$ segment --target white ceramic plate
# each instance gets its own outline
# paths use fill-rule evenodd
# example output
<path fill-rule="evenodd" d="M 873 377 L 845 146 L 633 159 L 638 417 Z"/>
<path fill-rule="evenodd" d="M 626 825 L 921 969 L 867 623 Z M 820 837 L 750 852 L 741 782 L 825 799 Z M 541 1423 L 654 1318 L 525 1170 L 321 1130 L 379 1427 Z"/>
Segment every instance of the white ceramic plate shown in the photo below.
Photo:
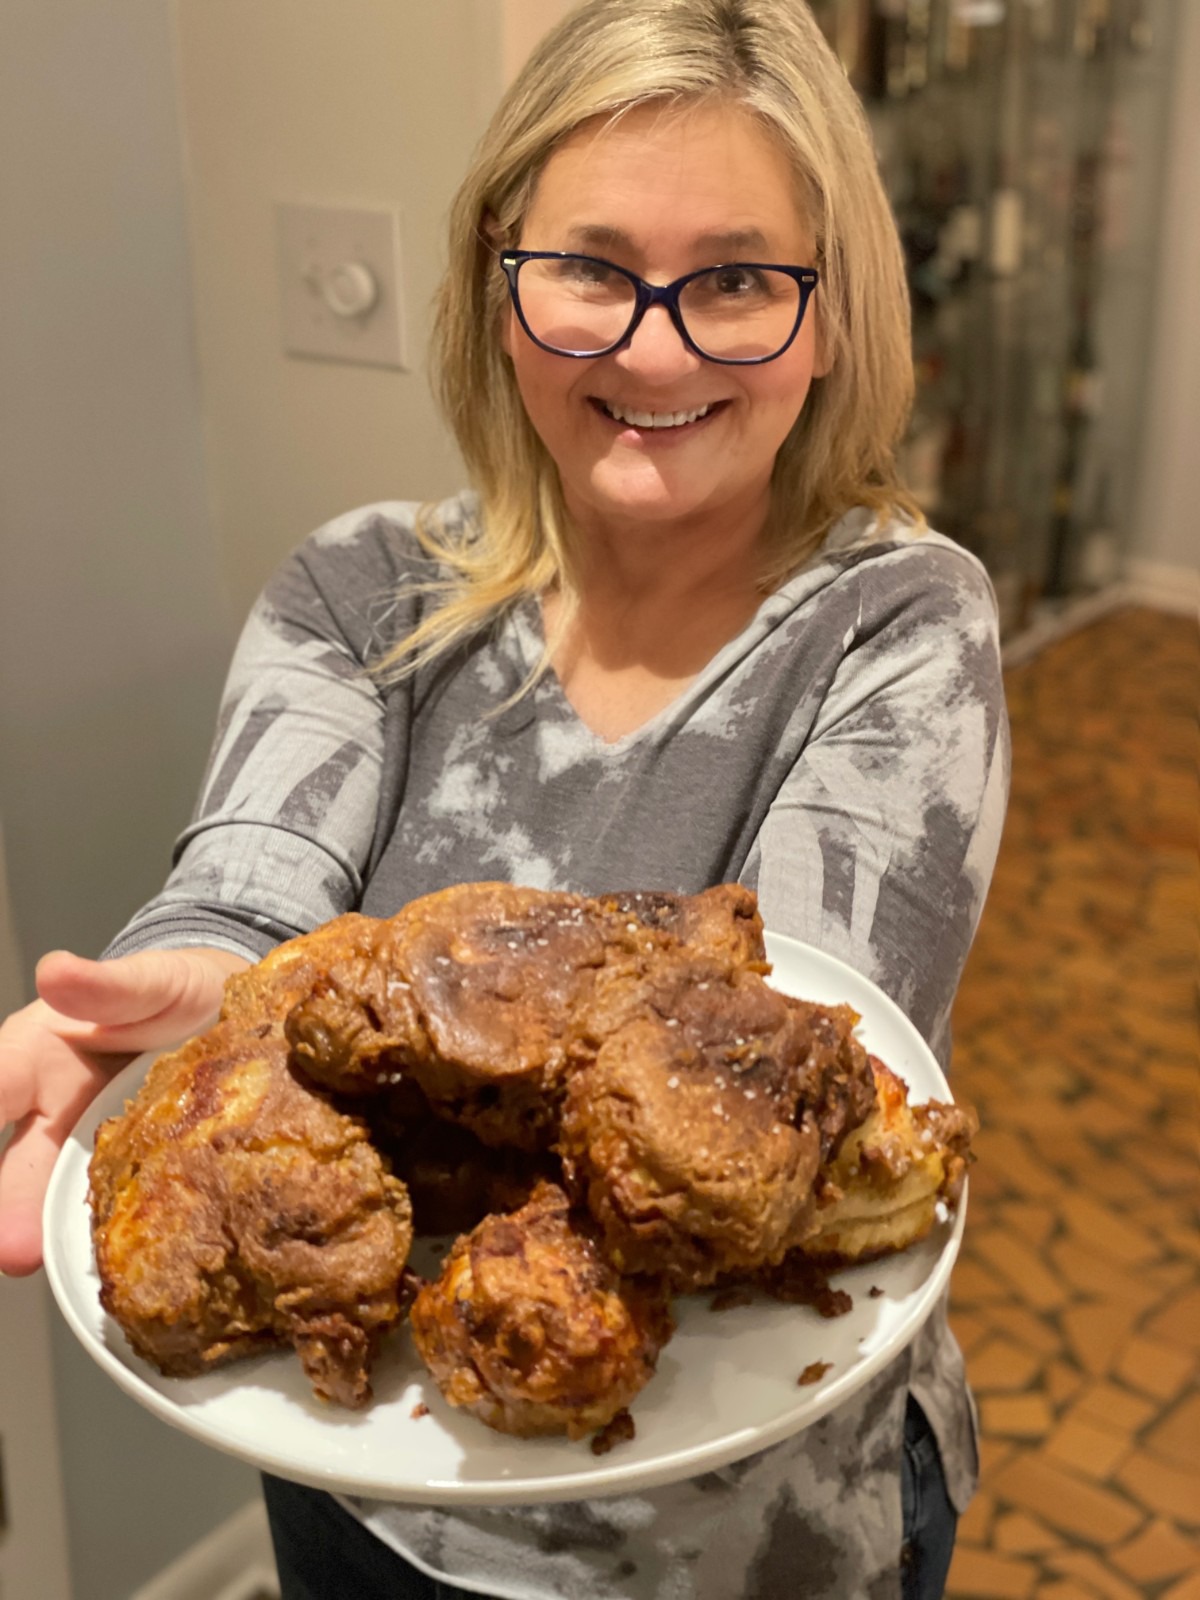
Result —
<path fill-rule="evenodd" d="M 508 1439 L 446 1405 L 402 1329 L 392 1336 L 372 1375 L 376 1401 L 363 1413 L 343 1412 L 315 1401 L 295 1356 L 287 1351 L 244 1361 L 197 1379 L 164 1378 L 136 1356 L 100 1305 L 86 1200 L 87 1170 L 97 1125 L 135 1093 L 153 1057 L 133 1061 L 105 1090 L 77 1125 L 56 1165 L 45 1206 L 46 1264 L 52 1290 L 75 1335 L 119 1386 L 163 1420 L 200 1440 L 270 1472 L 333 1491 L 422 1504 L 490 1505 L 573 1499 L 652 1487 L 718 1468 L 804 1429 L 852 1395 L 911 1341 L 943 1291 L 960 1244 L 966 1200 L 953 1219 L 942 1217 L 927 1240 L 902 1254 L 838 1274 L 834 1283 L 853 1295 L 853 1311 L 834 1319 L 764 1299 L 717 1313 L 704 1294 L 676 1300 L 678 1331 L 659 1359 L 657 1373 L 633 1405 L 636 1438 L 597 1458 L 586 1442 Z M 793 940 L 767 934 L 777 987 L 822 1003 L 848 1002 L 862 1015 L 861 1040 L 907 1082 L 912 1102 L 951 1098 L 944 1078 L 921 1036 L 891 1000 L 844 963 Z M 820 1382 L 799 1387 L 798 1375 L 813 1362 L 830 1363 Z"/>

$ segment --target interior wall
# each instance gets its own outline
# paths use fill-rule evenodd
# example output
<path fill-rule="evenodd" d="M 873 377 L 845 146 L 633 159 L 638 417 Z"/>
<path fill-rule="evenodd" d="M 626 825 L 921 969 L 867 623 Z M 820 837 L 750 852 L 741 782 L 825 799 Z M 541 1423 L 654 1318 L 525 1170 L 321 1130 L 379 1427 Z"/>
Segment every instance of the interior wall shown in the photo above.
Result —
<path fill-rule="evenodd" d="M 574 7 L 576 0 L 502 0 L 502 24 L 501 65 L 504 84 L 510 83 L 541 37 Z"/>
<path fill-rule="evenodd" d="M 123 2 L 100 10 L 83 0 L 7 0 L 0 46 L 0 414 L 0 809 L 6 821 L 13 916 L 26 963 L 54 944 L 95 952 L 160 879 L 172 831 L 191 804 L 230 640 L 230 617 L 206 512 L 199 401 L 190 331 L 190 288 L 169 16 L 162 7 Z"/>
<path fill-rule="evenodd" d="M 1196 513 L 1195 464 L 1200 388 L 1200 178 L 1200 5 L 1192 0 L 1177 0 L 1174 64 L 1160 228 L 1155 244 L 1155 312 L 1149 355 L 1144 431 L 1142 435 L 1132 561 L 1135 567 L 1195 570 L 1200 563 L 1200 521 Z"/>
<path fill-rule="evenodd" d="M 94 954 L 162 878 L 171 839 L 191 806 L 231 642 L 231 616 L 206 507 L 200 396 L 191 334 L 190 279 L 170 8 L 124 0 L 99 8 L 87 0 L 6 0 L 0 30 L 0 418 L 0 814 L 4 819 L 12 923 L 5 944 L 24 958 L 6 1001 L 29 995 L 31 961 L 56 944 Z M 157 1423 L 104 1378 L 55 1315 L 51 1337 L 74 1600 L 127 1600 L 141 1582 L 256 1492 L 254 1474 Z M 7 1472 L 36 1475 L 39 1467 L 24 1447 Z M 47 1414 L 25 1442 L 52 1441 L 53 1419 Z"/>
<path fill-rule="evenodd" d="M 432 400 L 425 368 L 430 306 L 444 260 L 443 233 L 450 200 L 498 92 L 505 14 L 492 0 L 438 0 L 438 4 L 380 4 L 378 0 L 260 0 L 178 0 L 182 105 L 189 179 L 197 344 L 204 393 L 211 513 L 235 609 L 243 613 L 276 562 L 322 520 L 380 497 L 417 499 L 448 494 L 463 485 L 462 467 Z M 280 343 L 273 205 L 277 201 L 396 207 L 400 214 L 403 285 L 411 371 L 285 356 Z"/>

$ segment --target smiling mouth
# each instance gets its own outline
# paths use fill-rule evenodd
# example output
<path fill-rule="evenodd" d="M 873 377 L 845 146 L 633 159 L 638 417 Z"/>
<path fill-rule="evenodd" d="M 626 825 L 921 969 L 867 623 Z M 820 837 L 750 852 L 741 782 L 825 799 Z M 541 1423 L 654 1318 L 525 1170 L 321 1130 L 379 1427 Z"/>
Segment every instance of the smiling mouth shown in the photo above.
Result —
<path fill-rule="evenodd" d="M 627 408 L 613 403 L 597 399 L 592 402 L 609 419 L 627 426 L 645 430 L 668 430 L 684 428 L 704 420 L 715 412 L 725 402 L 713 402 L 694 409 L 655 413 Z"/>

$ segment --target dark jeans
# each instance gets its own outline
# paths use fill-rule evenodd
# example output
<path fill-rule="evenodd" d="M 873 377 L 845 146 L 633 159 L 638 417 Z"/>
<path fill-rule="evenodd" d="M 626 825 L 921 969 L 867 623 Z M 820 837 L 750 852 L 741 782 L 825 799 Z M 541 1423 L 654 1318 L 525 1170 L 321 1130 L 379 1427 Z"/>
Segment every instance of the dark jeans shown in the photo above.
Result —
<path fill-rule="evenodd" d="M 904 1537 L 901 1568 L 903 1600 L 942 1600 L 955 1541 L 957 1514 L 949 1498 L 936 1440 L 919 1404 L 910 1394 L 907 1402 L 902 1464 L 901 1493 Z"/>
<path fill-rule="evenodd" d="M 325 1493 L 264 1475 L 263 1482 L 283 1600 L 481 1600 L 452 1584 L 426 1576 L 385 1545 Z M 947 1495 L 937 1447 L 921 1409 L 910 1397 L 906 1417 L 901 1489 L 904 1521 L 903 1600 L 941 1600 L 954 1543 L 956 1516 Z"/>
<path fill-rule="evenodd" d="M 351 1516 L 328 1494 L 263 1474 L 263 1487 L 283 1600 L 480 1600 L 479 1596 L 430 1577 L 411 1565 Z"/>

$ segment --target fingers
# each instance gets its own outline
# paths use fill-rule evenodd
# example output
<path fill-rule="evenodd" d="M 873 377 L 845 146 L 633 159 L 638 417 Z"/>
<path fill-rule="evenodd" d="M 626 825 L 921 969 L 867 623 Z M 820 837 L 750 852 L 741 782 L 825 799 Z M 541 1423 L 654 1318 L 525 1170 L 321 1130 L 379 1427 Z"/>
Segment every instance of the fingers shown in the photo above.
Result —
<path fill-rule="evenodd" d="M 32 1054 L 10 1035 L 15 1031 L 11 1022 L 4 1038 L 0 1038 L 0 1129 L 23 1120 L 36 1106 L 36 1073 Z"/>
<path fill-rule="evenodd" d="M 39 995 L 55 1010 L 68 1017 L 97 1024 L 122 1026 L 152 1018 L 176 1004 L 187 981 L 187 969 L 179 951 L 151 951 L 107 961 L 92 961 L 62 950 L 46 955 L 38 964 L 36 978 Z"/>
<path fill-rule="evenodd" d="M 60 950 L 43 958 L 36 971 L 39 994 L 60 1016 L 91 1025 L 86 1030 L 63 1027 L 63 1035 L 86 1041 L 93 1050 L 110 1051 L 152 1048 L 175 1042 L 214 1015 L 219 1007 L 225 976 L 248 963 L 242 958 L 204 948 L 149 951 L 105 961 L 91 961 Z"/>
<path fill-rule="evenodd" d="M 75 1122 L 107 1079 L 108 1071 L 83 1057 L 65 1062 L 53 1075 L 49 1094 L 45 1080 L 27 1083 L 27 1095 L 39 1097 L 45 1108 L 28 1110 L 20 1120 L 7 1147 L 0 1154 L 0 1272 L 20 1276 L 37 1270 L 42 1260 L 42 1206 L 57 1156 Z M 6 1051 L 6 1060 L 0 1060 L 0 1091 L 20 1075 L 14 1059 L 20 1052 Z M 9 1105 L 18 1103 L 10 1094 Z"/>
<path fill-rule="evenodd" d="M 0 1151 L 0 1271 L 15 1274 L 34 1271 L 41 1261 L 41 1206 L 57 1155 L 73 1126 L 109 1076 L 139 1051 L 175 1044 L 207 1022 L 218 1010 L 225 977 L 248 963 L 242 958 L 203 947 L 182 950 L 146 952 L 99 963 L 58 951 L 40 962 L 37 977 L 41 999 L 9 1018 L 0 1029 L 0 1128 L 15 1127 L 9 1145 Z"/>
<path fill-rule="evenodd" d="M 40 1267 L 42 1259 L 41 1208 L 58 1149 L 46 1136 L 39 1119 L 30 1118 L 16 1133 L 0 1159 L 0 1273 L 16 1276 L 27 1275 Z"/>

